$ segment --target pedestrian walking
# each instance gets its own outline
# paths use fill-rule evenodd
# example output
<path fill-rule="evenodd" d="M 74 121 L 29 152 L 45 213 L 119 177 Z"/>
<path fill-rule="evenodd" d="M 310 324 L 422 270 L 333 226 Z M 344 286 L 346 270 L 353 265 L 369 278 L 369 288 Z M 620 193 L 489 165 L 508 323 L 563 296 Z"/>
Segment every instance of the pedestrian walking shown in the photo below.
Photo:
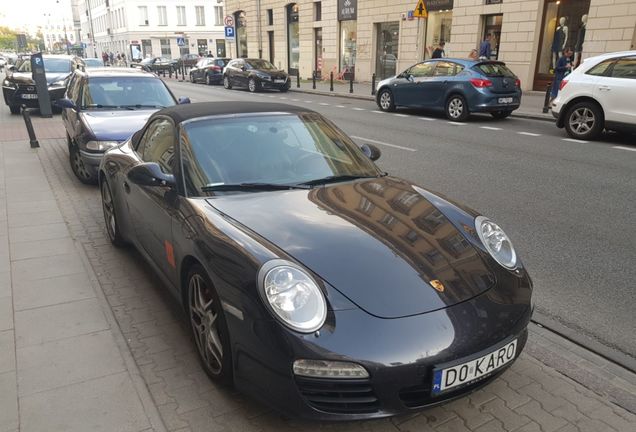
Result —
<path fill-rule="evenodd" d="M 105 52 L 102 53 L 102 58 L 104 66 L 107 66 L 108 60 L 109 58 L 107 53 Z"/>
<path fill-rule="evenodd" d="M 561 83 L 565 76 L 572 70 L 571 57 L 573 53 L 572 48 L 566 47 L 563 51 L 563 55 L 558 59 L 554 70 L 555 72 L 554 79 L 552 85 L 551 94 L 551 98 L 550 103 L 557 96 L 560 88 Z"/>
<path fill-rule="evenodd" d="M 444 51 L 445 45 L 445 41 L 441 40 L 438 45 L 434 50 L 432 46 L 428 47 L 429 53 L 430 54 L 432 59 L 436 59 L 446 57 L 445 50 Z"/>
<path fill-rule="evenodd" d="M 491 34 L 487 34 L 482 42 L 481 41 L 479 52 L 479 58 L 482 59 L 490 59 L 492 50 L 491 45 Z"/>
<path fill-rule="evenodd" d="M 214 57 L 211 51 L 208 51 L 207 57 L 211 58 Z"/>
<path fill-rule="evenodd" d="M 109 58 L 111 66 L 114 62 L 114 55 L 111 50 L 111 52 L 109 54 Z"/>

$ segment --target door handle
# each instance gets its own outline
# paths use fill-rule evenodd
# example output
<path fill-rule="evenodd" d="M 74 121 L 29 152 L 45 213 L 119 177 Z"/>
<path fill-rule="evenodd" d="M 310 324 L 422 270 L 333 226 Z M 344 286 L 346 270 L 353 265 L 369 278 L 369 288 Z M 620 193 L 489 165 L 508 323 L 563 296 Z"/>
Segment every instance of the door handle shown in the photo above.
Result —
<path fill-rule="evenodd" d="M 612 89 L 608 86 L 602 86 L 598 88 L 600 89 L 598 90 L 603 91 L 609 91 Z"/>

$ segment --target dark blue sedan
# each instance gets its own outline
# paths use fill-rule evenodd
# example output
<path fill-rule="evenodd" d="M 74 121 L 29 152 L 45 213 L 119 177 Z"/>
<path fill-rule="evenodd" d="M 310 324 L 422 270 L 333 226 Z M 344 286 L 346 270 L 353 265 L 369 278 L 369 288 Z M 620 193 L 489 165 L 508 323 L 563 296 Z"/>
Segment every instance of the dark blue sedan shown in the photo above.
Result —
<path fill-rule="evenodd" d="M 393 111 L 398 107 L 443 109 L 448 119 L 454 121 L 464 121 L 471 113 L 480 112 L 490 113 L 495 118 L 506 118 L 515 110 L 519 108 L 522 94 L 518 77 L 502 62 L 444 58 L 425 61 L 414 65 L 398 75 L 379 82 L 377 86 L 376 101 L 382 111 Z"/>
<path fill-rule="evenodd" d="M 177 100 L 164 83 L 154 74 L 131 68 L 101 68 L 75 72 L 69 84 L 65 98 L 58 100 L 57 104 L 64 109 L 62 115 L 65 127 L 69 149 L 70 164 L 74 173 L 81 182 L 94 185 L 97 181 L 97 170 L 104 152 L 124 141 L 143 126 L 152 113 L 162 108 L 177 105 Z M 186 97 L 179 102 L 190 102 Z"/>

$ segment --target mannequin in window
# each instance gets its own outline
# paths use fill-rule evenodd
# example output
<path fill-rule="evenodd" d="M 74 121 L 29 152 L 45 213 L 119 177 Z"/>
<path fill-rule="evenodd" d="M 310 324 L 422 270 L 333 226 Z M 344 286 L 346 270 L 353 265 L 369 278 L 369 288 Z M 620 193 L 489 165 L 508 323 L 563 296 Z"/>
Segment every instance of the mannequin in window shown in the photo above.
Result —
<path fill-rule="evenodd" d="M 566 45 L 568 38 L 568 28 L 566 25 L 566 18 L 562 16 L 559 20 L 559 24 L 556 29 L 553 40 L 552 49 L 552 68 L 556 65 L 557 61 L 562 55 L 563 50 Z"/>
<path fill-rule="evenodd" d="M 588 18 L 588 15 L 584 14 L 581 19 L 581 26 L 578 32 L 574 51 L 575 51 L 574 63 L 573 66 L 574 68 L 578 67 L 581 61 L 581 56 L 582 54 L 586 31 L 586 26 Z"/>

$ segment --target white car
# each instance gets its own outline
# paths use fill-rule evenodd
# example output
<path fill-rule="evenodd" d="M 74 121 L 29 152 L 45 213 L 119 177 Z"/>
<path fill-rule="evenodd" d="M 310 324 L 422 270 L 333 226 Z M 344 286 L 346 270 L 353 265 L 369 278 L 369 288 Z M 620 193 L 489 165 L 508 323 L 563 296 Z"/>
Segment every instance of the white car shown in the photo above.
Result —
<path fill-rule="evenodd" d="M 584 140 L 597 138 L 604 129 L 619 131 L 636 131 L 636 51 L 626 51 L 605 54 L 587 59 L 561 82 L 559 94 L 554 100 L 551 107 L 553 115 L 557 120 L 557 126 L 565 129 L 572 138 Z"/>

